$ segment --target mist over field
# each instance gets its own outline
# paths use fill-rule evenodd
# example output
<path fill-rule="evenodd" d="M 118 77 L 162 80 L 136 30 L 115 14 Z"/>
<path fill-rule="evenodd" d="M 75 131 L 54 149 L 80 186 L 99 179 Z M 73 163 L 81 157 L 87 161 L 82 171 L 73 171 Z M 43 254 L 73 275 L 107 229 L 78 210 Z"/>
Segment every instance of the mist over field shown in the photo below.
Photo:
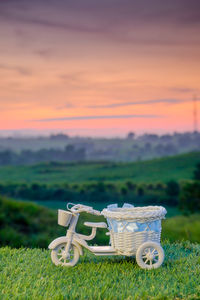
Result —
<path fill-rule="evenodd" d="M 65 162 L 70 161 L 122 161 L 126 162 L 146 160 L 156 158 L 167 156 L 171 156 L 184 153 L 196 151 L 200 150 L 200 132 L 191 132 L 167 134 L 162 135 L 150 134 L 137 135 L 133 132 L 129 132 L 125 138 L 96 138 L 75 136 L 75 137 L 64 134 L 53 134 L 49 136 L 29 137 L 31 136 L 19 137 L 0 137 L 0 165 L 11 165 L 30 164 L 42 162 L 55 161 Z"/>

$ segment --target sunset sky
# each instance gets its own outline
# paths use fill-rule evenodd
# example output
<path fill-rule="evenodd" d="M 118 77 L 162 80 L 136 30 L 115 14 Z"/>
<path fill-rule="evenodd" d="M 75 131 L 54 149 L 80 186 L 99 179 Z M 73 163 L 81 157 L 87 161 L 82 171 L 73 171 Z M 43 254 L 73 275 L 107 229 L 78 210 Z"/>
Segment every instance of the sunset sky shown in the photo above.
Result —
<path fill-rule="evenodd" d="M 0 0 L 0 106 L 1 114 L 0 125 L 1 133 L 18 131 L 43 133 L 56 131 L 65 132 L 71 135 L 94 136 L 125 136 L 130 130 L 139 134 L 146 132 L 162 133 L 178 131 L 193 131 L 192 114 L 193 109 L 191 100 L 194 94 L 200 100 L 200 0 L 170 0 L 166 1 L 154 0 L 69 0 L 33 0 Z"/>

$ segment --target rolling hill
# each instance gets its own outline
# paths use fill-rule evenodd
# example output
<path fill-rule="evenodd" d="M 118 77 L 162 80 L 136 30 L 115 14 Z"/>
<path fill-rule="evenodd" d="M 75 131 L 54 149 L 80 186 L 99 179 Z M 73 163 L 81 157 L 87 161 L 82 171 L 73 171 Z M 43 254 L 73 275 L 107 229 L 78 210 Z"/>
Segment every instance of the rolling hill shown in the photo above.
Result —
<path fill-rule="evenodd" d="M 39 183 L 49 183 L 47 184 L 56 183 L 77 183 L 102 181 L 117 182 L 131 180 L 137 183 L 143 183 L 166 182 L 170 180 L 177 180 L 192 179 L 195 166 L 200 160 L 200 152 L 195 152 L 186 154 L 145 161 L 130 163 L 92 162 L 68 163 L 57 163 L 53 162 L 45 163 L 29 166 L 8 166 L 0 168 L 0 183 L 30 183 L 34 182 Z"/>

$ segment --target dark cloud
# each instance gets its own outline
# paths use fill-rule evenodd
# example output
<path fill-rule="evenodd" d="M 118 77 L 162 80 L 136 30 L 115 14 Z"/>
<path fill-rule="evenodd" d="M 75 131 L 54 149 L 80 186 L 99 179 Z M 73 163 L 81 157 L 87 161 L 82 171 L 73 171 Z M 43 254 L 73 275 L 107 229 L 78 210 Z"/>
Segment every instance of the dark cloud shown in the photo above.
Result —
<path fill-rule="evenodd" d="M 183 31 L 187 28 L 193 29 L 200 25 L 200 0 L 170 0 L 166 1 L 154 0 L 142 0 L 138 1 L 126 0 L 104 0 L 100 1 L 88 0 L 65 1 L 51 0 L 40 1 L 38 0 L 28 2 L 20 0 L 13 1 L 9 1 L 0 2 L 0 13 L 1 19 L 5 22 L 21 24 L 57 30 L 71 31 L 89 34 L 98 34 L 111 39 L 118 40 L 125 43 L 128 42 L 165 45 L 169 43 L 174 44 L 182 43 L 187 39 L 199 42 L 199 35 L 190 35 L 186 32 L 186 36 L 182 36 L 179 31 Z M 149 26 L 155 28 L 149 33 Z"/>
<path fill-rule="evenodd" d="M 51 58 L 54 54 L 54 52 L 50 49 L 37 49 L 39 50 L 35 50 L 34 53 L 34 54 L 43 58 Z"/>
<path fill-rule="evenodd" d="M 169 88 L 169 90 L 174 92 L 183 93 L 183 94 L 186 93 L 194 93 L 198 91 L 197 89 L 188 88 L 180 87 L 172 87 L 174 88 Z"/>
<path fill-rule="evenodd" d="M 158 115 L 136 115 L 132 114 L 130 115 L 106 115 L 82 116 L 67 117 L 53 118 L 48 118 L 35 120 L 31 120 L 31 121 L 42 122 L 62 121 L 82 120 L 86 120 L 103 119 L 120 119 L 137 118 L 160 118 L 164 116 Z"/>
<path fill-rule="evenodd" d="M 62 79 L 60 80 L 63 81 L 69 84 L 73 84 L 80 85 L 87 84 L 85 83 L 89 84 L 89 81 L 83 77 L 87 74 L 84 72 L 78 71 L 80 72 L 73 72 L 66 74 L 62 74 L 58 76 L 58 79 Z"/>
<path fill-rule="evenodd" d="M 0 62 L 0 69 L 10 71 L 14 71 L 21 75 L 26 76 L 31 76 L 32 73 L 30 69 L 19 66 L 14 66 L 5 64 L 1 64 Z"/>
<path fill-rule="evenodd" d="M 66 102 L 64 106 L 60 106 L 55 109 L 59 110 L 63 109 L 67 109 L 70 108 L 68 109 L 74 108 L 78 107 L 77 106 L 70 102 L 67 103 Z"/>
<path fill-rule="evenodd" d="M 40 26 L 52 29 L 57 29 L 71 31 L 75 31 L 89 33 L 95 33 L 102 32 L 104 26 L 96 24 L 93 24 L 93 26 L 85 24 L 84 21 L 80 23 L 76 23 L 76 20 L 69 22 L 66 20 L 69 18 L 65 17 L 58 20 L 54 15 L 52 11 L 51 14 L 52 15 L 38 16 L 36 12 L 35 14 L 30 10 L 28 14 L 22 14 L 19 9 L 14 10 L 10 10 L 4 9 L 5 10 L 0 10 L 0 15 L 3 20 L 7 22 L 13 22 L 21 24 L 27 24 L 42 27 Z M 58 12 L 56 13 L 59 13 L 59 9 Z M 39 5 L 38 8 L 39 10 Z"/>
<path fill-rule="evenodd" d="M 130 102 L 126 102 L 114 103 L 102 105 L 95 105 L 87 106 L 87 108 L 112 108 L 125 106 L 142 105 L 147 105 L 163 103 L 172 104 L 180 103 L 182 101 L 178 99 L 153 99 L 155 100 L 140 101 Z"/>

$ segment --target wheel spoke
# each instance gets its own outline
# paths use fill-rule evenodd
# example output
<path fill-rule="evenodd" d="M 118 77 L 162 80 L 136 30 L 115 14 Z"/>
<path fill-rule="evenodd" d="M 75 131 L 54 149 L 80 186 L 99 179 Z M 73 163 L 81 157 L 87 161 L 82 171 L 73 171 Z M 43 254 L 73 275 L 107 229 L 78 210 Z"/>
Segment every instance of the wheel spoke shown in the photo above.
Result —
<path fill-rule="evenodd" d="M 63 244 L 58 245 L 55 250 L 52 251 L 52 261 L 56 264 L 65 266 L 72 265 L 75 263 L 76 263 L 77 255 L 76 251 L 77 251 L 73 244 L 71 246 L 68 253 L 64 250 L 66 249 L 67 243 L 63 243 Z"/>
<path fill-rule="evenodd" d="M 164 258 L 164 255 L 163 250 L 160 244 L 156 242 L 150 241 L 148 241 L 139 246 L 136 253 L 136 259 L 137 263 L 141 268 L 145 269 L 149 269 L 156 268 L 160 267 L 163 262 Z"/>

